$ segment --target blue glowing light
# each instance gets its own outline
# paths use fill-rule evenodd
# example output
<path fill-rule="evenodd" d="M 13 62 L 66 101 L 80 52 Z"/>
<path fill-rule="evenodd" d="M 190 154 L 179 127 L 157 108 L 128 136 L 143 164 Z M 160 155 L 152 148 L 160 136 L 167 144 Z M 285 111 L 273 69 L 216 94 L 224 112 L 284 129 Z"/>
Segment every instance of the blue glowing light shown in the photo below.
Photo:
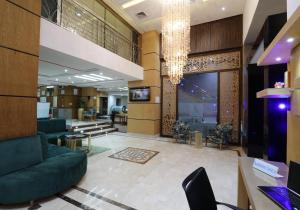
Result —
<path fill-rule="evenodd" d="M 282 103 L 281 102 L 278 106 L 279 109 L 284 110 L 286 109 L 286 104 Z"/>

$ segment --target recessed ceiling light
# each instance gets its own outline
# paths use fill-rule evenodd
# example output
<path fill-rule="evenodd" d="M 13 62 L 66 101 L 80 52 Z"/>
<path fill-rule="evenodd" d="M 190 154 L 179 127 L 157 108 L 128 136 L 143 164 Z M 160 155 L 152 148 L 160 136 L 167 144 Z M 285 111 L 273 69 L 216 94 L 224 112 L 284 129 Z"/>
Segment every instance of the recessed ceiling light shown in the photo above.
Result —
<path fill-rule="evenodd" d="M 203 2 L 207 2 L 209 0 L 202 0 Z"/>
<path fill-rule="evenodd" d="M 125 9 L 131 7 L 144 1 L 146 0 L 132 0 L 128 2 L 123 4 L 122 7 L 123 8 Z"/>
<path fill-rule="evenodd" d="M 224 11 L 226 10 L 226 7 L 223 7 L 221 8 L 223 12 Z"/>
<path fill-rule="evenodd" d="M 55 81 L 59 81 L 57 77 L 55 80 Z"/>
<path fill-rule="evenodd" d="M 83 15 L 79 12 L 76 12 L 76 16 L 81 17 Z"/>
<path fill-rule="evenodd" d="M 277 57 L 275 60 L 279 62 L 280 61 L 283 59 L 281 57 Z"/>
<path fill-rule="evenodd" d="M 73 84 L 74 84 L 74 81 L 70 82 Z"/>
<path fill-rule="evenodd" d="M 295 42 L 294 41 L 295 39 L 291 37 L 292 38 L 288 38 L 286 41 L 289 43 Z"/>
<path fill-rule="evenodd" d="M 68 69 L 63 70 L 66 72 L 68 72 Z"/>
<path fill-rule="evenodd" d="M 103 75 L 103 73 L 101 72 L 98 74 Z"/>

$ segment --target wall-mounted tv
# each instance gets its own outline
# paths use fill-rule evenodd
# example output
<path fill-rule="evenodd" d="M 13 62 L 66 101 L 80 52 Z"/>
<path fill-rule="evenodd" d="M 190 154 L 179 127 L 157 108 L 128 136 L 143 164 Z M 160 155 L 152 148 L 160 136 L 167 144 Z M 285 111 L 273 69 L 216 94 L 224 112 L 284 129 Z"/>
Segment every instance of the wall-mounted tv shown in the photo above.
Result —
<path fill-rule="evenodd" d="M 135 88 L 130 88 L 129 91 L 129 100 L 132 101 L 150 101 L 150 87 L 137 87 Z"/>

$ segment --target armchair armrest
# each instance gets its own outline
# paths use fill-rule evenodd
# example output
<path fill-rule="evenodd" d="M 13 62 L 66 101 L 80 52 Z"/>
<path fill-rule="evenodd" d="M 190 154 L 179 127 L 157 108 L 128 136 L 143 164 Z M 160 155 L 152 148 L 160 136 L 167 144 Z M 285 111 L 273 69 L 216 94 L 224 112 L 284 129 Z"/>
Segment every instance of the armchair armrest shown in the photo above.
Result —
<path fill-rule="evenodd" d="M 216 202 L 218 206 L 219 205 L 222 205 L 234 210 L 244 210 L 240 208 L 232 205 L 230 204 L 220 202 Z"/>

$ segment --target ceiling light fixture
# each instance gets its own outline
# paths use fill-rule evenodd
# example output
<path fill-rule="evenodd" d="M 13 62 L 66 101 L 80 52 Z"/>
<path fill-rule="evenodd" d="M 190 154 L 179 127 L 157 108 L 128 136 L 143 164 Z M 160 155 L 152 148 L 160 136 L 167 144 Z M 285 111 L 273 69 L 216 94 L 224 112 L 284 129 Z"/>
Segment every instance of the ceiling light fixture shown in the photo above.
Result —
<path fill-rule="evenodd" d="M 104 79 L 98 78 L 88 75 L 82 75 L 83 77 L 93 79 L 99 81 L 104 81 Z"/>
<path fill-rule="evenodd" d="M 283 59 L 281 57 L 277 57 L 275 60 L 278 62 L 279 62 Z"/>
<path fill-rule="evenodd" d="M 59 81 L 57 77 L 55 80 L 55 81 Z"/>
<path fill-rule="evenodd" d="M 179 84 L 183 76 L 183 69 L 186 64 L 188 56 L 190 49 L 190 0 L 163 0 L 163 10 L 162 14 L 164 14 L 162 18 L 162 41 L 163 55 L 168 69 L 168 73 L 170 81 L 174 84 Z"/>
<path fill-rule="evenodd" d="M 226 10 L 226 7 L 223 7 L 221 8 L 223 12 L 224 11 Z"/>
<path fill-rule="evenodd" d="M 103 79 L 112 80 L 112 78 L 110 77 L 103 76 L 95 74 L 90 74 L 91 76 L 99 78 L 105 80 Z"/>
<path fill-rule="evenodd" d="M 291 37 L 292 38 L 288 38 L 286 41 L 289 43 L 295 42 L 294 41 L 295 39 Z"/>
<path fill-rule="evenodd" d="M 78 78 L 86 80 L 95 81 L 95 82 L 99 80 L 87 78 L 82 76 L 77 76 L 79 75 L 73 77 Z"/>
<path fill-rule="evenodd" d="M 128 2 L 123 4 L 122 7 L 123 8 L 125 9 L 131 7 L 144 1 L 146 0 L 132 0 Z"/>
<path fill-rule="evenodd" d="M 63 70 L 67 73 L 68 71 L 68 69 Z"/>

